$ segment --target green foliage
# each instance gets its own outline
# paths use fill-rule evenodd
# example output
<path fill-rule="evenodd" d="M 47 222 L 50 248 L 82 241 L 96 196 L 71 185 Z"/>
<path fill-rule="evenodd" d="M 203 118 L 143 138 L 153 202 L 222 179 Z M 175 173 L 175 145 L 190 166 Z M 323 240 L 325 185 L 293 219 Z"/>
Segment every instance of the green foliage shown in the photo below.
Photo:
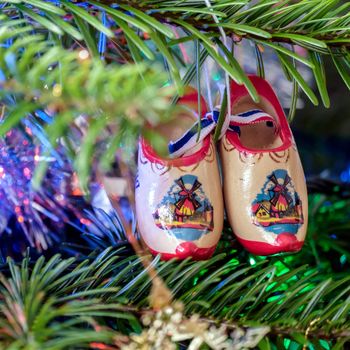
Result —
<path fill-rule="evenodd" d="M 338 72 L 348 87 L 350 79 L 349 66 L 350 22 L 349 5 L 338 0 L 312 0 L 294 1 L 265 0 L 254 2 L 246 0 L 226 1 L 211 1 L 211 7 L 207 8 L 205 1 L 178 1 L 166 0 L 118 1 L 118 6 L 112 6 L 112 1 L 87 1 L 82 5 L 66 0 L 58 2 L 27 0 L 23 1 L 13 0 L 4 2 L 0 11 L 4 16 L 1 20 L 1 67 L 7 83 L 1 82 L 2 96 L 13 94 L 18 104 L 9 106 L 6 100 L 5 122 L 1 128 L 2 133 L 11 128 L 36 109 L 44 109 L 52 106 L 57 116 L 55 123 L 47 128 L 54 146 L 61 136 L 67 138 L 70 128 L 80 114 L 91 116 L 90 131 L 81 148 L 76 163 L 80 178 L 85 186 L 91 167 L 91 156 L 98 138 L 107 129 L 112 129 L 115 135 L 106 142 L 114 148 L 106 153 L 103 162 L 106 167 L 111 161 L 111 155 L 121 142 L 134 146 L 136 135 L 150 119 L 153 126 L 164 119 L 165 103 L 160 88 L 164 83 L 176 85 L 178 94 L 183 93 L 183 86 L 190 82 L 199 74 L 206 57 L 211 56 L 224 71 L 234 80 L 245 85 L 254 99 L 259 98 L 231 51 L 220 42 L 221 30 L 225 31 L 231 46 L 239 45 L 240 40 L 247 39 L 256 45 L 258 73 L 264 77 L 263 52 L 265 46 L 274 49 L 288 78 L 294 82 L 290 119 L 294 116 L 296 97 L 299 87 L 314 104 L 318 104 L 318 98 L 298 71 L 298 63 L 312 68 L 323 105 L 329 106 L 323 63 L 323 56 L 331 55 Z M 184 42 L 192 42 L 198 49 L 197 59 L 190 64 L 185 64 L 177 52 L 178 45 Z M 169 76 L 150 70 L 147 64 L 156 61 L 164 62 Z M 83 46 L 89 50 L 91 58 L 82 62 L 71 49 Z M 309 50 L 309 57 L 303 57 L 294 51 L 295 44 Z M 43 165 L 37 173 L 38 180 L 45 169 Z M 176 26 L 180 37 L 176 38 L 173 30 Z M 56 85 L 56 94 L 51 95 Z M 127 66 L 136 62 L 138 66 Z M 179 70 L 184 71 L 182 79 Z"/>
<path fill-rule="evenodd" d="M 161 262 L 156 256 L 152 263 L 177 300 L 182 301 L 187 315 L 198 314 L 203 321 L 215 324 L 226 324 L 229 332 L 237 328 L 246 329 L 268 325 L 271 331 L 259 345 L 260 349 L 299 349 L 306 345 L 319 349 L 342 349 L 344 343 L 350 339 L 350 277 L 348 271 L 350 258 L 349 251 L 349 209 L 350 199 L 346 197 L 346 189 L 315 182 L 312 188 L 326 188 L 329 194 L 314 194 L 309 197 L 310 208 L 309 231 L 304 249 L 296 255 L 265 257 L 253 256 L 241 248 L 233 238 L 229 225 L 225 225 L 224 235 L 214 257 L 207 261 L 195 262 L 190 260 Z M 76 251 L 76 258 L 64 259 L 56 255 L 47 260 L 42 256 L 34 263 L 27 256 L 19 266 L 10 259 L 1 267 L 0 286 L 0 349 L 31 350 L 73 349 L 94 348 L 93 344 L 108 344 L 117 348 L 118 341 L 125 336 L 142 331 L 141 316 L 155 312 L 149 307 L 149 294 L 152 283 L 142 263 L 142 258 L 133 254 L 127 246 L 121 228 L 115 226 L 106 238 L 98 240 L 98 248 L 86 256 L 87 246 L 83 252 Z"/>
<path fill-rule="evenodd" d="M 26 257 L 20 267 L 8 260 L 9 274 L 1 276 L 0 284 L 0 346 L 7 349 L 75 349 L 88 348 L 93 343 L 115 344 L 119 336 L 142 331 L 138 318 L 149 311 L 148 296 L 151 284 L 138 256 L 125 257 L 121 249 L 108 248 L 95 258 L 78 263 L 71 259 L 63 260 L 57 255 L 46 262 L 41 257 L 33 266 Z M 230 330 L 238 326 L 246 328 L 269 324 L 271 329 L 267 339 L 276 344 L 276 336 L 281 335 L 300 345 L 313 344 L 320 347 L 324 338 L 331 346 L 348 338 L 350 301 L 348 297 L 350 288 L 350 276 L 340 278 L 336 274 L 331 278 L 321 274 L 316 270 L 305 265 L 292 269 L 287 269 L 272 259 L 251 265 L 238 263 L 236 251 L 216 255 L 208 261 L 196 262 L 188 260 L 179 263 L 175 261 L 161 262 L 155 257 L 153 263 L 160 275 L 171 289 L 176 299 L 184 302 L 186 314 L 196 313 L 209 322 L 225 322 Z"/>
<path fill-rule="evenodd" d="M 261 45 L 265 45 L 296 59 L 315 69 L 314 63 L 300 56 L 282 44 L 298 45 L 314 52 L 344 56 L 348 49 L 350 40 L 349 35 L 350 18 L 347 4 L 342 5 L 340 0 L 306 0 L 297 2 L 291 1 L 265 0 L 254 3 L 250 1 L 211 1 L 211 8 L 207 7 L 204 1 L 132 1 L 123 0 L 118 2 L 118 7 L 111 7 L 112 1 L 87 1 L 94 6 L 94 11 L 105 11 L 123 31 L 128 41 L 130 54 L 133 46 L 140 49 L 146 57 L 130 55 L 137 61 L 155 57 L 147 46 L 137 35 L 137 30 L 148 34 L 158 50 L 168 62 L 175 82 L 178 80 L 176 58 L 172 48 L 174 43 L 174 32 L 163 23 L 169 23 L 185 30 L 187 36 L 179 40 L 198 40 L 203 47 L 234 80 L 241 82 L 240 73 L 231 65 L 227 65 L 226 60 L 217 55 L 215 48 L 220 34 L 219 27 L 223 28 L 229 36 L 233 34 L 238 38 L 245 38 Z M 4 12 L 19 11 L 29 20 L 36 22 L 50 31 L 62 35 L 72 35 L 74 24 L 78 26 L 86 44 L 93 54 L 97 55 L 96 44 L 96 32 L 102 32 L 110 38 L 115 37 L 115 32 L 101 23 L 97 16 L 92 16 L 90 11 L 68 1 L 60 1 L 54 18 L 45 18 L 55 11 L 55 6 L 44 2 L 22 1 L 10 1 L 8 6 L 4 8 Z M 74 23 L 56 22 L 57 16 L 70 13 L 74 14 Z M 33 10 L 28 10 L 28 6 L 42 10 L 42 15 L 35 14 Z M 214 14 L 220 23 L 214 23 Z M 78 36 L 73 35 L 74 39 L 81 40 Z M 291 66 L 283 61 L 282 65 Z M 81 25 L 85 26 L 84 31 Z"/>
<path fill-rule="evenodd" d="M 48 138 L 55 146 L 61 136 L 69 137 L 79 123 L 79 117 L 88 116 L 87 123 L 82 129 L 83 135 L 79 138 L 75 137 L 76 146 L 73 150 L 75 154 L 76 168 L 79 173 L 82 184 L 86 185 L 90 172 L 96 145 L 103 143 L 107 145 L 109 150 L 100 160 L 102 164 L 108 164 L 113 160 L 107 158 L 117 150 L 125 139 L 132 144 L 136 144 L 137 136 L 143 131 L 145 124 L 155 125 L 166 119 L 169 108 L 167 98 L 172 89 L 161 89 L 165 78 L 159 71 L 145 64 L 133 65 L 129 64 L 120 66 L 113 64 L 106 65 L 103 61 L 86 57 L 87 51 L 71 51 L 56 45 L 51 41 L 44 39 L 42 35 L 26 35 L 33 27 L 25 25 L 19 33 L 15 23 L 3 17 L 0 38 L 0 44 L 9 39 L 14 40 L 10 48 L 0 48 L 0 68 L 4 77 L 1 85 L 0 96 L 5 99 L 9 94 L 17 103 L 8 103 L 5 110 L 7 117 L 0 126 L 0 134 L 6 133 L 28 114 L 35 114 L 36 110 L 47 110 L 49 114 L 54 115 L 53 122 L 45 127 Z M 37 174 L 39 179 L 45 169 L 46 163 L 42 162 L 39 166 Z M 108 127 L 114 132 L 107 132 Z"/>
<path fill-rule="evenodd" d="M 187 315 L 198 314 L 203 321 L 215 324 L 225 323 L 230 332 L 238 327 L 245 329 L 267 325 L 271 330 L 259 345 L 259 349 L 299 349 L 305 345 L 319 349 L 343 348 L 343 344 L 350 339 L 350 278 L 347 272 L 349 264 L 349 198 L 340 199 L 338 195 L 345 192 L 337 186 L 333 186 L 332 195 L 316 194 L 310 196 L 310 221 L 309 232 L 304 250 L 295 255 L 264 257 L 253 256 L 241 249 L 232 238 L 232 234 L 226 225 L 224 236 L 214 257 L 207 261 L 195 262 L 190 260 L 161 262 L 155 257 L 152 264 L 178 300 L 183 301 Z M 45 349 L 70 349 L 93 348 L 92 344 L 103 344 L 116 345 L 123 336 L 142 332 L 141 316 L 155 312 L 150 309 L 148 296 L 152 283 L 141 262 L 143 258 L 133 255 L 128 248 L 116 244 L 126 239 L 117 226 L 115 236 L 119 241 L 105 239 L 106 249 L 102 246 L 85 258 L 69 259 L 63 259 L 56 255 L 47 261 L 42 257 L 34 263 L 27 256 L 19 266 L 9 259 L 3 267 L 0 282 L 0 348 L 22 350 Z M 114 242 L 115 247 L 107 247 Z"/>
<path fill-rule="evenodd" d="M 32 0 L 2 2 L 0 22 L 0 95 L 5 117 L 0 125 L 0 133 L 4 134 L 28 116 L 36 118 L 43 126 L 53 146 L 60 142 L 69 148 L 83 185 L 87 183 L 95 156 L 105 168 L 112 162 L 116 150 L 120 148 L 133 150 L 140 132 L 163 145 L 151 127 L 169 120 L 169 97 L 175 92 L 163 85 L 173 85 L 181 95 L 184 86 L 194 80 L 199 81 L 200 68 L 209 55 L 232 79 L 247 86 L 253 98 L 257 99 L 256 93 L 231 51 L 222 44 L 220 28 L 224 30 L 233 48 L 243 38 L 255 44 L 258 72 L 264 77 L 264 47 L 272 48 L 279 58 L 287 78 L 293 82 L 293 100 L 290 116 L 294 115 L 297 93 L 300 88 L 315 105 L 319 102 L 317 96 L 298 71 L 298 65 L 303 64 L 312 70 L 323 105 L 330 106 L 323 64 L 325 55 L 330 55 L 337 71 L 346 85 L 350 86 L 349 60 L 350 24 L 349 4 L 336 0 L 313 0 L 211 1 L 211 9 L 202 1 L 149 0 L 133 1 L 118 1 L 118 6 L 110 6 L 114 1 L 86 1 L 93 7 L 83 7 L 72 1 L 51 2 Z M 341 348 L 349 338 L 350 278 L 343 271 L 336 272 L 330 255 L 335 253 L 341 267 L 349 261 L 348 238 L 349 224 L 340 220 L 349 201 L 337 201 L 330 207 L 325 204 L 330 198 L 319 195 L 312 197 L 309 243 L 298 257 L 253 257 L 242 251 L 229 239 L 224 240 L 213 258 L 203 262 L 159 262 L 157 258 L 153 261 L 159 274 L 174 293 L 176 299 L 183 301 L 188 314 L 196 313 L 209 322 L 227 323 L 228 329 L 270 324 L 271 332 L 259 345 L 260 349 L 300 349 L 307 345 L 316 349 Z M 98 348 L 91 343 L 115 345 L 119 336 L 141 332 L 140 316 L 149 311 L 148 298 L 151 282 L 138 256 L 125 256 L 123 249 L 108 248 L 103 252 L 82 262 L 56 256 L 45 262 L 42 257 L 33 265 L 27 257 L 18 267 L 10 259 L 0 280 L 0 348 L 16 350 L 38 350 Z M 195 61 L 186 64 L 177 53 L 178 44 L 191 42 L 196 50 Z M 51 124 L 44 124 L 37 115 L 37 110 L 44 110 L 54 118 Z M 308 50 L 308 57 L 301 56 L 294 50 L 295 44 Z M 45 169 L 45 162 L 40 162 L 37 174 L 37 182 Z M 105 14 L 113 23 L 107 26 L 103 21 Z M 101 51 L 98 44 L 104 40 L 108 43 Z M 175 26 L 180 34 L 177 38 L 170 25 Z M 164 62 L 164 67 L 154 66 L 154 62 Z M 82 126 L 80 116 L 87 116 Z"/>
<path fill-rule="evenodd" d="M 88 347 L 90 342 L 112 342 L 113 334 L 107 330 L 93 330 L 97 325 L 92 318 L 102 316 L 137 325 L 137 321 L 133 316 L 119 311 L 120 307 L 114 303 L 102 304 L 102 296 L 116 293 L 118 288 L 110 287 L 102 289 L 97 289 L 93 287 L 96 274 L 105 269 L 103 255 L 96 259 L 89 267 L 87 261 L 72 267 L 74 259 L 62 260 L 59 256 L 55 256 L 46 263 L 42 256 L 31 269 L 28 265 L 30 260 L 24 259 L 20 267 L 16 266 L 11 260 L 7 261 L 11 274 L 11 280 L 1 276 L 1 296 L 0 344 L 2 349 L 64 349 L 83 346 Z M 109 258 L 109 263 L 113 262 L 114 258 Z"/>
<path fill-rule="evenodd" d="M 320 268 L 327 262 L 333 264 L 333 266 L 340 265 L 350 261 L 349 244 L 348 237 L 350 229 L 349 213 L 348 209 L 350 200 L 345 198 L 342 199 L 332 196 L 331 197 L 323 194 L 317 194 L 309 197 L 310 212 L 308 228 L 310 246 L 313 252 L 314 261 Z M 335 186 L 336 191 L 339 190 L 339 186 Z"/>

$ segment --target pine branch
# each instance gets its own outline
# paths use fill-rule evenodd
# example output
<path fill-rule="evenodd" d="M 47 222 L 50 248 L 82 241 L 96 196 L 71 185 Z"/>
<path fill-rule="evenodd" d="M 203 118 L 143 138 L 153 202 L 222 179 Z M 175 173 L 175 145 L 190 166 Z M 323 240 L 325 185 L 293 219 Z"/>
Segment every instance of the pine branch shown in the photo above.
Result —
<path fill-rule="evenodd" d="M 334 329 L 328 332 L 325 331 L 321 328 L 312 328 L 307 332 L 308 336 L 308 339 L 313 340 L 323 339 L 329 341 L 336 340 L 342 338 L 350 338 L 350 331 L 348 328 L 338 329 Z M 288 338 L 292 338 L 295 333 L 298 332 L 305 335 L 306 330 L 295 325 L 294 327 L 289 327 L 271 326 L 269 333 L 269 337 L 278 336 L 282 336 Z M 198 319 L 202 322 L 207 323 L 214 326 L 219 326 L 217 325 L 225 326 L 228 332 L 238 329 L 250 328 L 244 325 L 244 323 L 240 322 L 235 322 L 223 321 L 219 319 L 215 319 L 207 317 L 201 317 Z M 134 306 L 120 306 L 119 310 L 128 313 L 135 315 L 137 318 L 141 319 L 146 316 L 150 317 L 154 317 L 158 311 L 150 309 L 140 309 Z"/>
<path fill-rule="evenodd" d="M 6 133 L 28 115 L 36 116 L 37 111 L 47 113 L 54 117 L 52 123 L 45 126 L 47 136 L 54 148 L 62 135 L 68 136 L 69 130 L 74 132 L 77 126 L 76 122 L 79 116 L 88 116 L 84 130 L 76 133 L 85 136 L 79 140 L 75 139 L 76 148 L 75 165 L 80 177 L 81 185 L 85 188 L 89 177 L 93 158 L 104 143 L 109 149 L 101 158 L 101 164 L 107 167 L 114 161 L 114 155 L 122 139 L 126 137 L 131 144 L 135 144 L 139 134 L 145 132 L 145 125 L 155 125 L 167 118 L 169 107 L 167 102 L 171 89 L 161 89 L 166 76 L 147 65 L 106 65 L 101 60 L 90 57 L 86 50 L 68 50 L 56 45 L 39 35 L 26 35 L 33 28 L 29 26 L 13 29 L 16 23 L 1 17 L 3 30 L 7 30 L 0 38 L 0 44 L 4 40 L 12 40 L 12 46 L 1 48 L 0 65 L 1 76 L 0 87 L 0 96 L 4 103 L 5 120 L 0 126 L 0 134 Z M 38 184 L 46 168 L 47 162 L 41 162 L 38 169 L 36 180 Z M 148 127 L 146 137 L 157 139 Z M 116 135 L 111 133 L 108 129 L 117 131 Z M 44 159 L 49 155 L 50 149 L 47 154 L 43 154 Z M 22 101 L 16 104 L 10 101 Z"/>
<path fill-rule="evenodd" d="M 80 158 L 76 165 L 85 182 L 90 171 L 89 164 L 102 131 L 112 125 L 116 126 L 116 135 L 108 141 L 117 148 L 120 140 L 126 136 L 134 143 L 139 132 L 146 129 L 147 121 L 153 125 L 162 121 L 167 110 L 167 93 L 160 89 L 166 79 L 143 62 L 154 60 L 157 52 L 166 60 L 170 74 L 180 93 L 183 84 L 196 74 L 207 56 L 211 56 L 232 78 L 242 83 L 246 77 L 241 72 L 234 57 L 227 57 L 229 64 L 216 52 L 228 50 L 220 42 L 218 26 L 213 24 L 212 14 L 214 10 L 227 34 L 235 34 L 236 40 L 244 37 L 253 41 L 258 49 L 265 45 L 276 51 L 289 78 L 295 81 L 316 104 L 315 96 L 297 70 L 296 59 L 312 68 L 323 102 L 327 106 L 328 97 L 323 71 L 322 55 L 331 54 L 335 65 L 344 82 L 349 85 L 349 14 L 341 14 L 348 8 L 333 0 L 305 2 L 279 1 L 263 1 L 249 7 L 237 1 L 212 1 L 212 10 L 205 7 L 203 2 L 151 1 L 120 2 L 124 7 L 100 7 L 103 3 L 87 2 L 93 7 L 80 7 L 70 1 L 62 1 L 60 5 L 39 1 L 8 2 L 0 9 L 13 19 L 1 18 L 0 42 L 1 96 L 6 107 L 6 117 L 0 128 L 4 134 L 29 114 L 35 115 L 37 110 L 48 110 L 55 114 L 54 122 L 46 128 L 54 144 L 74 126 L 78 115 L 89 115 L 90 126 L 79 152 Z M 73 260 L 65 260 L 55 257 L 45 264 L 42 258 L 31 269 L 27 258 L 19 268 L 9 261 L 10 272 L 1 279 L 0 322 L 0 341 L 17 349 L 25 346 L 29 340 L 31 346 L 43 349 L 65 349 L 69 346 L 88 346 L 92 340 L 110 343 L 117 332 L 141 332 L 140 321 L 123 306 L 132 304 L 136 314 L 149 308 L 148 295 L 152 284 L 143 269 L 139 258 L 108 249 L 92 260 L 73 266 Z M 272 325 L 272 334 L 288 336 L 302 346 L 309 341 L 319 345 L 317 337 L 331 340 L 331 346 L 348 338 L 350 300 L 347 295 L 350 289 L 348 276 L 334 274 L 333 279 L 305 266 L 281 271 L 275 260 L 268 266 L 253 259 L 253 266 L 243 265 L 237 258 L 238 252 L 228 245 L 229 254 L 218 254 L 208 261 L 195 263 L 189 261 L 160 263 L 155 259 L 154 264 L 177 298 L 185 303 L 187 314 L 199 313 L 204 320 L 246 327 L 268 324 Z M 182 82 L 179 73 L 180 62 L 172 48 L 183 41 L 198 41 L 198 62 L 192 62 Z M 308 48 L 310 59 L 299 56 L 294 51 L 275 43 L 292 43 Z M 175 24 L 185 30 L 185 36 L 176 40 L 165 23 Z M 348 252 L 325 236 L 318 244 L 326 244 L 348 257 Z M 105 39 L 114 45 L 112 50 L 98 51 L 97 38 Z M 99 18 L 106 12 L 113 23 L 111 28 Z M 112 64 L 101 63 L 98 56 L 110 54 Z M 131 59 L 142 65 L 118 65 Z M 330 222 L 328 228 L 322 223 L 322 231 L 334 231 Z M 115 319 L 115 330 L 108 327 L 110 318 Z M 9 96 L 21 101 L 15 105 L 9 102 Z M 77 42 L 90 50 L 76 50 Z M 348 232 L 348 222 L 338 231 Z M 147 46 L 151 42 L 155 45 L 155 53 Z M 134 109 L 136 101 L 143 108 Z M 315 225 L 311 234 L 319 233 Z M 96 332 L 102 325 L 106 331 Z M 63 15 L 72 19 L 64 22 Z M 65 330 L 73 325 L 71 333 Z"/>
<path fill-rule="evenodd" d="M 119 254 L 120 250 L 108 248 L 94 259 L 75 264 L 74 259 L 62 260 L 57 255 L 47 262 L 41 257 L 32 267 L 28 258 L 24 259 L 21 266 L 16 266 L 12 261 L 8 261 L 9 271 L 7 276 L 2 275 L 0 282 L 0 317 L 0 343 L 8 346 L 13 343 L 25 344 L 30 338 L 39 349 L 48 349 L 55 344 L 55 349 L 66 349 L 67 343 L 74 350 L 95 341 L 112 344 L 115 338 L 130 331 L 139 333 L 142 329 L 138 320 L 146 316 L 156 315 L 156 311 L 149 309 L 148 294 L 152 283 L 143 269 L 140 258 L 133 256 L 126 257 Z M 318 344 L 322 338 L 334 344 L 348 338 L 350 301 L 348 297 L 350 277 L 329 279 L 306 266 L 279 273 L 274 265 L 259 264 L 252 266 L 236 266 L 234 254 L 218 254 L 208 261 L 199 262 L 185 261 L 180 264 L 175 261 L 161 262 L 156 258 L 153 262 L 159 274 L 172 290 L 178 300 L 184 302 L 186 314 L 199 314 L 203 323 L 226 325 L 228 331 L 239 328 L 244 330 L 269 324 L 271 329 L 268 337 L 272 342 L 275 336 L 288 338 L 300 344 Z M 65 334 L 65 327 L 76 326 L 73 332 Z M 113 330 L 108 319 L 115 319 Z M 94 327 L 97 331 L 95 338 L 91 331 Z"/>
<path fill-rule="evenodd" d="M 296 39 L 281 36 L 281 32 L 285 32 L 289 35 L 304 36 L 311 36 L 312 38 L 322 42 L 327 42 L 328 48 L 343 48 L 345 49 L 350 47 L 350 30 L 345 28 L 340 31 L 334 30 L 335 34 L 322 34 L 312 35 L 312 31 L 306 29 L 302 30 L 293 29 L 297 26 L 294 22 L 292 28 L 288 28 L 286 24 L 283 29 L 278 28 L 278 21 L 275 21 L 276 29 L 265 28 L 264 31 L 269 34 L 270 38 L 262 39 L 262 35 L 257 35 L 249 32 L 243 33 L 245 28 L 243 26 L 240 31 L 239 28 L 235 30 L 234 26 L 226 28 L 224 25 L 225 32 L 229 36 L 235 36 L 235 40 L 239 41 L 245 38 L 247 39 L 289 44 L 296 45 Z M 128 0 L 122 0 L 117 3 L 123 5 L 128 5 L 135 9 L 148 13 L 152 13 L 152 16 L 160 22 L 166 23 L 177 26 L 177 20 L 182 19 L 186 16 L 186 22 L 201 31 L 209 33 L 214 30 L 217 35 L 221 35 L 219 31 L 214 25 L 211 17 L 204 19 L 193 16 L 188 16 L 186 9 L 186 3 L 179 4 L 183 10 L 174 12 L 162 9 L 162 4 L 158 1 L 153 3 L 148 1 L 144 2 Z M 98 0 L 98 2 L 109 6 L 115 3 L 113 0 Z M 294 1 L 290 1 L 291 5 L 284 3 L 285 7 L 282 11 L 288 12 L 288 6 L 295 4 Z M 194 7 L 199 11 L 207 8 L 206 7 Z M 259 30 L 258 26 L 252 26 L 251 30 Z M 302 25 L 302 20 L 297 24 Z M 163 1 L 166 7 L 167 1 Z M 231 3 L 239 3 L 236 0 Z M 278 38 L 273 36 L 279 34 Z M 327 19 L 330 22 L 334 19 Z M 267 15 L 262 12 L 262 16 Z M 214 2 L 213 8 L 216 7 Z M 275 4 L 279 4 L 277 0 Z M 227 23 L 224 19 L 223 23 Z M 246 1 L 247 5 L 250 2 Z"/>
<path fill-rule="evenodd" d="M 329 205 L 335 195 L 346 195 L 347 188 L 314 180 L 311 188 L 328 193 L 327 197 L 316 194 L 310 197 L 310 210 L 312 218 L 306 247 L 296 256 L 264 258 L 254 257 L 236 247 L 233 242 L 224 235 L 216 255 L 208 261 L 196 262 L 188 260 L 180 263 L 175 261 L 161 262 L 156 257 L 152 263 L 178 300 L 183 302 L 187 316 L 198 314 L 200 324 L 225 327 L 227 336 L 235 331 L 242 335 L 267 326 L 270 330 L 260 346 L 266 343 L 277 344 L 281 339 L 292 341 L 295 346 L 319 346 L 321 342 L 327 342 L 329 347 L 334 348 L 349 338 L 350 280 L 344 264 L 342 272 L 335 273 L 326 263 L 328 258 L 321 255 L 325 253 L 330 254 L 333 260 L 339 260 L 340 254 L 334 253 L 343 240 L 348 243 L 348 232 L 345 212 L 349 206 L 349 199 L 341 200 L 335 197 L 336 205 Z M 119 224 L 110 232 L 105 232 L 104 225 L 99 224 L 101 239 L 95 240 L 98 244 L 87 260 L 62 259 L 56 256 L 46 263 L 42 257 L 34 264 L 26 257 L 20 267 L 10 260 L 7 266 L 2 266 L 3 277 L 0 281 L 0 345 L 6 348 L 16 341 L 25 344 L 30 339 L 34 339 L 38 348 L 47 350 L 54 345 L 58 349 L 71 349 L 88 347 L 90 343 L 114 344 L 116 340 L 128 339 L 129 332 L 139 333 L 147 331 L 141 326 L 141 319 L 157 318 L 158 312 L 150 308 L 149 293 L 152 283 L 144 270 L 141 259 L 125 248 L 125 234 Z M 316 241 L 322 265 L 316 266 L 310 245 Z M 93 223 L 99 220 L 111 222 L 104 212 L 100 217 L 88 216 Z M 337 235 L 337 239 L 325 244 L 327 237 Z M 300 265 L 300 261 L 307 262 L 312 266 Z M 26 327 L 17 328 L 20 320 Z M 66 327 L 71 331 L 65 333 Z M 101 252 L 103 246 L 108 247 Z"/>
<path fill-rule="evenodd" d="M 223 53 L 225 49 L 220 42 L 220 26 L 235 43 L 243 38 L 253 41 L 262 52 L 264 46 L 271 48 L 279 55 L 281 65 L 287 73 L 287 78 L 294 81 L 294 101 L 298 85 L 303 90 L 313 103 L 317 104 L 318 100 L 299 73 L 289 57 L 312 68 L 324 106 L 329 107 L 329 99 L 323 74 L 323 63 L 321 55 L 332 55 L 336 68 L 345 83 L 349 86 L 350 74 L 347 63 L 349 54 L 350 32 L 350 18 L 347 4 L 341 5 L 340 0 L 313 0 L 296 2 L 291 0 L 281 1 L 262 1 L 255 3 L 248 1 L 211 1 L 211 8 L 207 8 L 205 2 L 192 1 L 181 2 L 164 0 L 160 1 L 139 1 L 121 0 L 116 7 L 111 0 L 82 2 L 72 3 L 67 0 L 62 0 L 58 8 L 66 14 L 71 13 L 79 31 L 73 25 L 60 21 L 58 16 L 45 18 L 36 14 L 22 5 L 14 4 L 4 8 L 5 12 L 13 13 L 15 6 L 29 21 L 36 21 L 47 30 L 68 34 L 78 40 L 82 37 L 91 54 L 97 57 L 99 53 L 94 42 L 96 38 L 89 28 L 99 32 L 113 42 L 116 35 L 114 26 L 121 29 L 127 42 L 123 55 L 139 63 L 148 59 L 155 59 L 146 42 L 140 38 L 140 30 L 152 41 L 166 62 L 173 83 L 177 86 L 179 95 L 183 92 L 178 65 L 179 61 L 173 47 L 184 41 L 198 41 L 206 53 L 213 58 L 222 69 L 228 73 L 233 80 L 246 85 L 254 100 L 258 99 L 255 90 L 249 87 L 248 81 L 237 68 L 237 63 L 234 56 L 226 54 L 226 60 L 215 52 L 218 45 Z M 302 57 L 288 48 L 296 45 L 303 47 L 309 51 L 311 60 Z M 171 24 L 184 30 L 185 36 L 175 40 L 170 28 L 163 24 Z M 114 23 L 110 28 L 98 21 L 94 13 L 107 15 Z M 101 54 L 105 57 L 112 57 L 107 49 L 102 49 Z M 213 14 L 217 16 L 219 23 L 214 23 Z M 47 11 L 46 7 L 40 6 L 41 13 Z M 115 55 L 120 56 L 120 49 L 118 48 Z"/>

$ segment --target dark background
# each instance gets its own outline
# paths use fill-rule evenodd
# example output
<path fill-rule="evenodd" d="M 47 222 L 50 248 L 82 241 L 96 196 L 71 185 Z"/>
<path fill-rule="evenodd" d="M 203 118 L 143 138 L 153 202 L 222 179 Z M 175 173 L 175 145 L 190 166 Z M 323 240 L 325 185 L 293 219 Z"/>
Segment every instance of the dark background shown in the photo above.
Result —
<path fill-rule="evenodd" d="M 349 91 L 337 72 L 333 64 L 328 60 L 326 64 L 327 85 L 331 103 L 330 109 L 325 108 L 321 103 L 315 107 L 305 96 L 301 95 L 305 104 L 304 109 L 298 109 L 291 125 L 302 161 L 305 173 L 307 177 L 318 175 L 336 180 L 340 180 L 346 182 L 350 182 L 350 95 Z"/>

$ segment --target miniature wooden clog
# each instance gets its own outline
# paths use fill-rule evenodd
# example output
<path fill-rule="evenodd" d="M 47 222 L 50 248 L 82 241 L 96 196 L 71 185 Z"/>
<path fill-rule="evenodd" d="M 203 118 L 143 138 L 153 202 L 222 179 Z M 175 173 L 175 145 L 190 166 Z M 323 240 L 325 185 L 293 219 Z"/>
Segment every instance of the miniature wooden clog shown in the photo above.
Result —
<path fill-rule="evenodd" d="M 263 79 L 256 76 L 249 76 L 260 97 L 260 103 L 254 103 L 244 86 L 232 82 L 230 96 L 233 114 L 230 118 L 230 126 L 225 135 L 220 141 L 220 150 L 222 162 L 226 212 L 233 231 L 242 245 L 253 254 L 264 255 L 299 251 L 302 247 L 305 237 L 307 228 L 308 208 L 306 183 L 303 170 L 295 143 L 284 112 L 271 86 Z"/>
<path fill-rule="evenodd" d="M 143 240 L 153 254 L 161 254 L 162 259 L 178 258 L 182 259 L 190 257 L 196 260 L 207 259 L 213 254 L 221 234 L 223 223 L 223 199 L 215 148 L 210 133 L 197 145 L 193 145 L 192 150 L 184 155 L 177 155 L 174 159 L 160 157 L 145 139 L 140 138 L 138 161 L 138 174 L 135 187 L 136 213 L 138 228 Z M 183 107 L 182 112 L 177 116 L 174 124 L 162 129 L 161 133 L 170 141 L 176 139 L 186 131 L 196 120 L 195 113 L 198 109 L 197 102 L 197 92 L 190 89 L 184 97 L 179 100 L 178 104 Z M 205 101 L 202 99 L 201 107 L 203 116 L 206 112 Z M 186 135 L 191 138 L 190 130 Z"/>

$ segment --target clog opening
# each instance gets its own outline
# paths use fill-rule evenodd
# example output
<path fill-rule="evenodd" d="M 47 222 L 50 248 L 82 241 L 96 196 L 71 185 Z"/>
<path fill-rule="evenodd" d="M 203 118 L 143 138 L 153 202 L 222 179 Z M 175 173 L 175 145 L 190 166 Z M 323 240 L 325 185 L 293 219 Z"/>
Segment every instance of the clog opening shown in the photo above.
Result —
<path fill-rule="evenodd" d="M 167 144 L 171 141 L 175 141 L 184 135 L 184 133 L 191 129 L 194 124 L 198 119 L 196 113 L 187 107 L 179 104 L 176 108 L 174 117 L 170 122 L 160 125 L 155 130 L 163 137 Z M 203 142 L 199 142 L 193 147 L 184 153 L 183 156 L 187 156 L 193 154 L 199 150 L 203 147 Z M 162 155 L 162 159 L 173 159 L 169 153 Z M 153 148 L 154 145 L 150 139 L 150 144 Z"/>
<path fill-rule="evenodd" d="M 255 103 L 249 95 L 246 95 L 235 102 L 232 111 L 233 114 L 237 114 L 256 109 L 263 111 L 275 119 L 275 123 L 269 122 L 270 121 L 253 123 L 242 126 L 239 127 L 239 141 L 243 147 L 255 150 L 264 150 L 273 149 L 279 147 L 283 144 L 279 130 L 280 130 L 279 120 L 276 112 L 272 105 L 268 101 L 268 100 L 261 96 L 259 103 Z"/>

